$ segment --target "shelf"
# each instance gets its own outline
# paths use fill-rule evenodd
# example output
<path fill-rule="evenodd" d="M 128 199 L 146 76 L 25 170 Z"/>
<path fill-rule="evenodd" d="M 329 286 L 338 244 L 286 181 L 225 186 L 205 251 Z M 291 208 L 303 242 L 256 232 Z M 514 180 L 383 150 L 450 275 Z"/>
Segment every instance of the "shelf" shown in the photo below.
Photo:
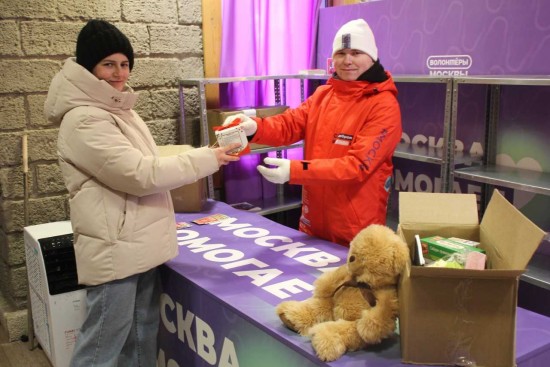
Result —
<path fill-rule="evenodd" d="M 483 156 L 479 155 L 473 155 L 468 152 L 455 152 L 454 155 L 454 162 L 455 166 L 462 165 L 470 166 L 474 166 L 478 167 L 483 164 Z"/>
<path fill-rule="evenodd" d="M 211 84 L 218 84 L 255 81 L 286 79 L 309 80 L 328 80 L 332 75 L 298 74 L 288 74 L 286 75 L 252 76 L 236 77 L 203 78 L 195 78 L 178 80 L 180 84 L 188 86 L 195 86 Z M 427 76 L 423 75 L 392 75 L 395 82 L 420 83 L 450 83 L 451 78 Z"/>
<path fill-rule="evenodd" d="M 496 75 L 489 75 L 485 76 L 473 76 L 459 77 L 454 80 L 460 84 L 473 84 L 496 85 L 505 85 L 528 86 L 550 86 L 550 76 L 542 76 L 538 75 L 528 76 L 524 75 L 514 76 L 506 75 L 508 76 Z"/>
<path fill-rule="evenodd" d="M 535 253 L 532 258 L 529 264 L 525 273 L 520 276 L 520 279 L 528 283 L 550 290 L 550 256 Z"/>
<path fill-rule="evenodd" d="M 286 197 L 283 196 L 279 197 L 275 197 L 267 198 L 256 200 L 248 200 L 249 203 L 257 207 L 261 208 L 261 210 L 253 212 L 263 216 L 276 213 L 293 209 L 301 208 L 302 203 L 301 201 L 301 197 Z"/>
<path fill-rule="evenodd" d="M 399 143 L 394 153 L 394 157 L 399 158 L 428 163 L 443 164 L 443 155 L 444 153 L 442 148 L 438 148 L 405 143 Z M 454 163 L 457 165 L 481 165 L 482 156 L 473 156 L 468 153 L 460 152 L 454 152 Z"/>
<path fill-rule="evenodd" d="M 264 208 L 257 213 L 263 216 L 280 212 L 288 211 L 288 210 L 301 208 L 302 204 L 301 199 L 293 199 L 284 198 L 281 200 L 274 198 L 271 202 L 268 200 L 263 200 L 264 204 Z"/>
<path fill-rule="evenodd" d="M 258 148 L 251 147 L 251 153 L 249 154 L 258 154 L 270 152 L 275 151 L 279 151 L 297 148 L 304 147 L 303 142 L 299 142 L 288 146 L 277 146 L 279 147 L 266 146 L 256 147 Z"/>
<path fill-rule="evenodd" d="M 394 82 L 418 83 L 452 83 L 452 78 L 448 77 L 439 77 L 424 75 L 408 75 L 404 74 L 402 75 L 398 75 L 392 74 L 392 78 L 394 79 Z"/>
<path fill-rule="evenodd" d="M 236 77 L 203 78 L 199 78 L 185 79 L 179 80 L 180 85 L 193 86 L 197 86 L 211 84 L 219 84 L 241 82 L 257 81 L 268 80 L 277 80 L 281 79 L 285 80 L 289 79 L 306 80 L 326 80 L 331 76 L 325 75 L 317 75 L 295 74 L 289 74 L 287 75 L 254 76 Z"/>
<path fill-rule="evenodd" d="M 426 146 L 420 146 L 415 144 L 399 143 L 394 153 L 394 157 L 406 159 L 415 161 L 431 163 L 442 164 L 443 160 L 443 149 Z"/>
<path fill-rule="evenodd" d="M 499 166 L 490 165 L 488 166 L 479 166 L 457 169 L 454 172 L 454 177 L 466 179 L 487 184 L 526 191 L 538 194 L 550 195 L 550 173 Z"/>

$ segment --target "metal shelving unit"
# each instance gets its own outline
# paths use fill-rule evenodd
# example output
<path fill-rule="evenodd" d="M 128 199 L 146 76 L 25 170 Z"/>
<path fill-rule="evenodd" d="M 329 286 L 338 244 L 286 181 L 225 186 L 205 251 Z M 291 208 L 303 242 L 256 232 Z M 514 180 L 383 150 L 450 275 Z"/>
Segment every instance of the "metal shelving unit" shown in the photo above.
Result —
<path fill-rule="evenodd" d="M 478 166 L 463 168 L 455 170 L 455 177 L 462 178 L 474 181 L 493 186 L 501 186 L 534 193 L 546 195 L 550 195 L 550 173 L 546 172 L 542 172 L 494 165 L 481 165 Z"/>
<path fill-rule="evenodd" d="M 445 114 L 443 124 L 445 146 L 441 148 L 425 147 L 403 143 L 398 146 L 394 154 L 395 157 L 416 161 L 441 165 L 441 192 L 448 192 L 452 184 L 450 177 L 455 158 L 454 149 L 454 137 L 451 141 L 453 131 L 451 123 L 453 87 L 452 78 L 444 77 L 436 77 L 417 75 L 393 75 L 395 83 L 436 83 L 445 85 Z M 180 80 L 179 85 L 179 96 L 182 127 L 180 131 L 182 141 L 185 133 L 185 115 L 183 87 L 194 87 L 198 89 L 200 107 L 201 145 L 209 144 L 206 98 L 206 85 L 217 85 L 227 83 L 273 80 L 276 105 L 286 104 L 286 80 L 294 79 L 300 81 L 301 100 L 304 101 L 307 97 L 305 93 L 305 81 L 326 81 L 331 76 L 325 75 L 290 74 L 283 75 L 211 78 L 200 78 Z M 283 185 L 279 185 L 276 199 L 261 200 L 251 203 L 262 208 L 260 214 L 265 215 L 301 207 L 301 200 L 284 198 Z M 278 157 L 283 150 L 302 146 L 301 142 L 291 146 L 283 147 L 266 147 L 251 150 L 253 154 L 259 154 L 274 151 L 278 152 Z M 211 175 L 208 179 L 208 197 L 214 197 L 212 179 Z"/>
<path fill-rule="evenodd" d="M 217 85 L 227 83 L 273 80 L 275 101 L 277 105 L 286 105 L 286 81 L 290 79 L 300 80 L 301 100 L 306 100 L 304 80 L 326 80 L 328 76 L 318 75 L 289 74 L 289 75 L 256 76 L 242 77 L 204 78 L 187 79 L 179 81 L 179 96 L 181 120 L 182 125 L 180 131 L 180 141 L 184 141 L 185 131 L 185 112 L 183 87 L 195 87 L 198 89 L 200 108 L 201 145 L 209 145 L 209 139 L 207 117 L 206 94 L 206 85 Z M 263 215 L 267 215 L 301 207 L 301 199 L 295 198 L 285 198 L 283 185 L 278 185 L 276 198 L 260 199 L 251 203 L 263 209 L 257 213 Z M 282 157 L 282 151 L 295 148 L 302 147 L 303 143 L 297 143 L 289 146 L 279 147 L 263 147 L 250 150 L 252 154 L 260 154 L 275 151 L 278 157 Z M 207 187 L 208 197 L 213 199 L 214 195 L 212 176 L 209 176 L 207 180 Z"/>
<path fill-rule="evenodd" d="M 452 182 L 450 179 L 451 168 L 454 164 L 454 138 L 450 139 L 454 130 L 451 122 L 453 87 L 452 78 L 448 77 L 437 77 L 417 75 L 393 75 L 393 78 L 396 83 L 406 83 L 445 84 L 445 101 L 443 125 L 443 137 L 444 145 L 441 149 L 427 146 L 421 146 L 403 143 L 399 144 L 394 154 L 394 157 L 406 159 L 421 162 L 436 164 L 440 165 L 440 171 L 441 183 L 440 192 L 449 192 L 452 187 Z"/>
<path fill-rule="evenodd" d="M 550 174 L 546 173 L 496 166 L 496 141 L 499 116 L 500 96 L 501 85 L 515 86 L 550 86 L 550 76 L 473 76 L 457 78 L 453 81 L 455 92 L 461 84 L 478 84 L 488 86 L 488 117 L 486 122 L 485 147 L 486 152 L 482 165 L 454 170 L 454 176 L 456 177 L 492 185 L 550 195 Z M 453 99 L 454 113 L 452 117 L 452 125 L 456 127 L 457 123 L 456 109 L 458 105 L 458 93 L 453 93 Z"/>
<path fill-rule="evenodd" d="M 550 76 L 471 76 L 453 79 L 453 112 L 451 125 L 456 128 L 457 124 L 458 90 L 460 85 L 473 84 L 484 85 L 488 87 L 487 116 L 485 131 L 485 153 L 482 164 L 450 171 L 450 179 L 459 178 L 465 179 L 483 184 L 482 201 L 481 205 L 482 210 L 488 202 L 494 186 L 503 187 L 545 195 L 550 195 L 550 173 L 500 166 L 496 165 L 496 145 L 499 115 L 501 86 L 550 86 Z M 550 257 L 536 253 L 528 266 L 526 273 L 521 276 L 522 280 L 546 289 L 550 290 Z"/>
<path fill-rule="evenodd" d="M 496 142 L 501 86 L 550 86 L 550 76 L 470 76 L 454 78 L 450 77 L 436 77 L 417 75 L 393 75 L 395 83 L 440 83 L 445 85 L 445 109 L 443 125 L 443 138 L 446 143 L 443 148 L 424 147 L 402 143 L 397 148 L 393 156 L 400 158 L 441 165 L 441 192 L 452 192 L 452 187 L 455 177 L 482 183 L 485 187 L 481 200 L 482 209 L 488 201 L 492 186 L 499 186 L 546 195 L 550 195 L 550 173 L 513 169 L 496 165 Z M 456 136 L 458 100 L 458 88 L 464 84 L 473 84 L 486 85 L 488 89 L 488 108 L 485 139 L 485 154 L 482 161 L 477 157 L 471 157 L 466 153 L 456 153 L 454 147 Z M 216 84 L 268 80 L 273 80 L 276 104 L 285 104 L 286 80 L 293 79 L 300 80 L 302 102 L 306 98 L 304 84 L 306 80 L 327 80 L 330 76 L 322 75 L 291 74 L 286 75 L 216 78 L 202 78 L 181 80 L 179 86 L 181 119 L 184 125 L 185 117 L 183 87 L 192 86 L 198 88 L 200 107 L 200 118 L 202 130 L 201 143 L 208 144 L 205 85 Z M 550 260 L 547 256 L 535 254 L 526 272 L 520 279 L 550 290 Z M 275 199 L 252 203 L 262 208 L 259 214 L 266 215 L 301 207 L 301 200 L 285 198 L 281 186 Z M 270 147 L 254 150 L 253 153 L 257 154 L 288 149 L 301 146 L 301 143 L 286 147 Z M 212 180 L 209 176 L 209 197 L 213 197 Z M 466 163 L 471 166 L 465 168 L 455 169 L 456 165 Z M 186 131 L 182 125 L 182 134 Z"/>

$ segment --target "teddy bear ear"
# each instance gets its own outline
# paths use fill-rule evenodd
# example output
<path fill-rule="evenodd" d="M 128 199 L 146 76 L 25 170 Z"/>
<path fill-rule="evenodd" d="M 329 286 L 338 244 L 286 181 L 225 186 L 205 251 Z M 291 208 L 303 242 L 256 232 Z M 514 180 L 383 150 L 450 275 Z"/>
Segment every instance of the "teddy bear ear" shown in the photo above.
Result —
<path fill-rule="evenodd" d="M 402 272 L 410 258 L 409 251 L 407 244 L 396 234 L 394 237 L 394 269 L 397 275 Z"/>

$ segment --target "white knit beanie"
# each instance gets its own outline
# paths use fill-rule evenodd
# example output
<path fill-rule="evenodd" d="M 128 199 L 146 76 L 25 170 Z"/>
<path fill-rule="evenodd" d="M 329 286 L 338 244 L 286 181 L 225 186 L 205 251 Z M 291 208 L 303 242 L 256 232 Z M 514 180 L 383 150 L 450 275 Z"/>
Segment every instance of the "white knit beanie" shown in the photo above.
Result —
<path fill-rule="evenodd" d="M 362 51 L 369 55 L 374 61 L 378 61 L 378 52 L 373 33 L 366 21 L 362 19 L 358 19 L 347 22 L 336 33 L 333 43 L 333 55 L 338 51 L 344 49 L 354 49 Z"/>

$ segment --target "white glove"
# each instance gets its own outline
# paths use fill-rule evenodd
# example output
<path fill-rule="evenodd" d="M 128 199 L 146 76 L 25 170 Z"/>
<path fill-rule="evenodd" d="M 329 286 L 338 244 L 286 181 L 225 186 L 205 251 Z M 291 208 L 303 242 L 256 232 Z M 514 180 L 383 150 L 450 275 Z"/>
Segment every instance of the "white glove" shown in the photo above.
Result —
<path fill-rule="evenodd" d="M 232 115 L 226 118 L 222 125 L 222 126 L 226 126 L 230 124 L 235 120 L 238 118 L 242 121 L 239 125 L 240 125 L 247 136 L 250 136 L 256 133 L 257 129 L 257 124 L 255 120 L 246 115 L 242 113 L 238 114 Z"/>
<path fill-rule="evenodd" d="M 264 159 L 264 164 L 269 165 L 277 166 L 277 168 L 269 168 L 259 165 L 257 167 L 258 171 L 261 173 L 264 178 L 273 183 L 282 184 L 290 180 L 290 160 L 286 159 L 272 158 L 268 157 Z"/>

